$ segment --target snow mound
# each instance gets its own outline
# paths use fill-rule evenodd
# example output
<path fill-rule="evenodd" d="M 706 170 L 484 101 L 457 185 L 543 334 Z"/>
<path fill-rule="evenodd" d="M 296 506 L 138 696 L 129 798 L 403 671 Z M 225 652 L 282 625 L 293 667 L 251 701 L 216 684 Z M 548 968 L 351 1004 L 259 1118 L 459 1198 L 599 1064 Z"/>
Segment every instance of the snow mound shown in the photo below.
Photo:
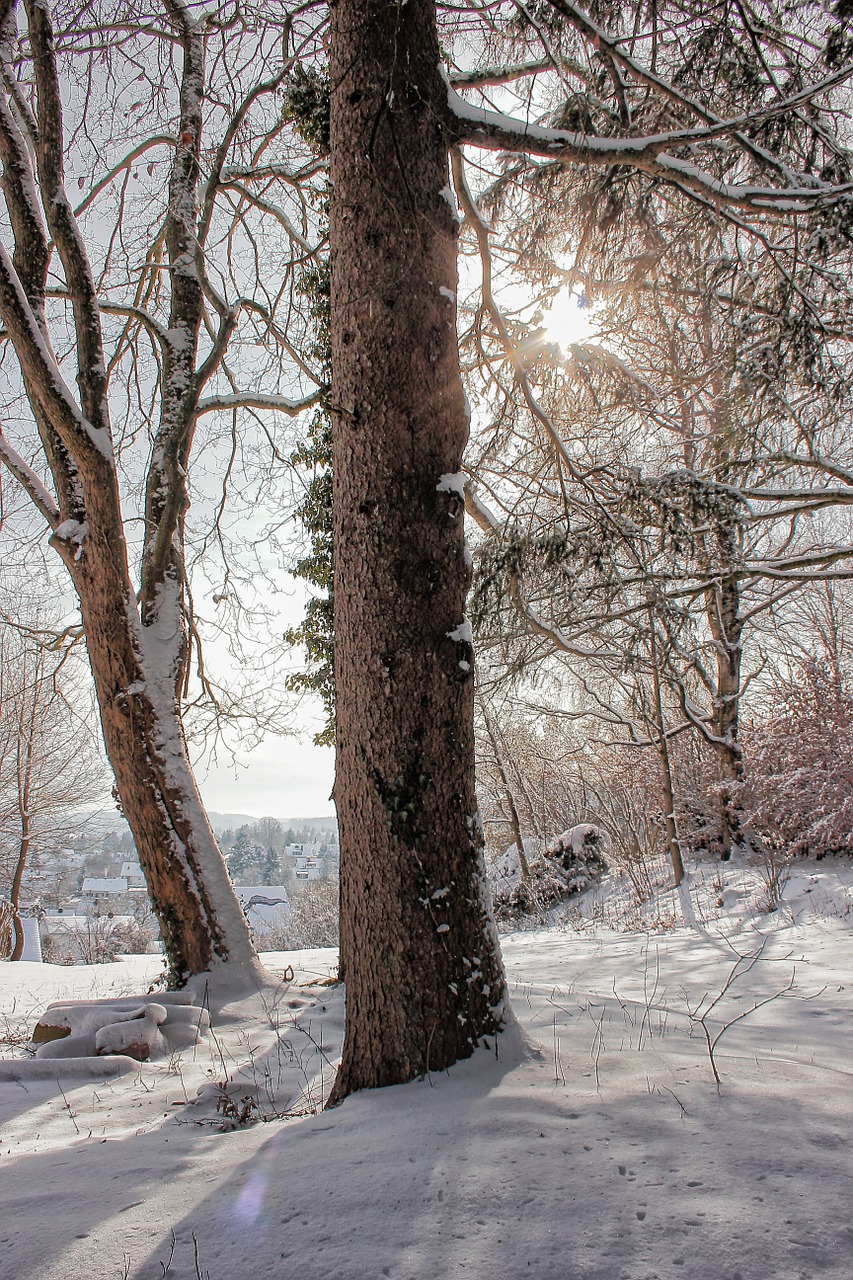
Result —
<path fill-rule="evenodd" d="M 36 1060 L 56 1060 L 89 1059 L 107 1055 L 122 1055 L 141 1062 L 198 1044 L 210 1029 L 210 1017 L 207 1009 L 191 1004 L 195 993 L 183 991 L 163 993 L 156 1000 L 139 996 L 52 1003 L 38 1020 L 32 1034 L 32 1044 L 36 1046 Z"/>
<path fill-rule="evenodd" d="M 608 833 L 599 825 L 587 823 L 577 825 L 563 832 L 548 844 L 542 852 L 531 855 L 525 848 L 525 856 L 530 875 L 523 875 L 517 848 L 513 845 L 495 861 L 492 868 L 494 908 L 498 923 L 515 925 L 525 918 L 543 919 L 549 910 L 558 904 L 589 889 L 605 871 L 611 843 Z"/>

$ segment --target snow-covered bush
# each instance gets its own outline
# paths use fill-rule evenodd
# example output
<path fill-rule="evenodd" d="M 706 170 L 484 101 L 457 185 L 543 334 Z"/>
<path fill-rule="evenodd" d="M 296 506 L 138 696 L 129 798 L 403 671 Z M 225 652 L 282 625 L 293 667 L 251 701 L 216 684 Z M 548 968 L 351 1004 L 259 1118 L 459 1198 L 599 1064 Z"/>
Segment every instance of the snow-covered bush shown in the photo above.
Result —
<path fill-rule="evenodd" d="M 148 954 L 155 950 L 155 929 L 153 916 L 147 906 L 138 909 L 133 915 L 95 915 L 90 917 L 79 915 L 43 916 L 40 927 L 42 951 L 44 962 L 58 964 L 97 964 L 114 962 L 120 954 Z"/>
<path fill-rule="evenodd" d="M 821 859 L 828 854 L 853 854 L 853 694 L 848 677 L 829 661 L 813 657 L 799 665 L 780 688 L 770 714 L 750 727 L 746 739 L 746 777 L 741 789 L 741 803 L 747 821 L 767 842 L 791 856 L 811 854 Z"/>
<path fill-rule="evenodd" d="M 517 852 L 513 846 L 498 861 L 493 878 L 493 899 L 496 918 L 499 923 L 515 924 L 526 918 L 541 919 L 552 907 L 590 887 L 606 868 L 606 856 L 610 848 L 610 836 L 601 826 L 587 823 L 578 825 L 558 835 L 540 854 L 528 855 L 529 877 L 522 877 Z"/>
<path fill-rule="evenodd" d="M 114 925 L 110 938 L 110 942 L 113 949 L 120 954 L 149 954 L 156 950 L 154 927 L 145 919 L 136 917 L 132 919 L 121 920 Z"/>
<path fill-rule="evenodd" d="M 291 918 L 279 928 L 266 931 L 260 940 L 263 950 L 294 950 L 306 948 L 336 946 L 339 940 L 339 882 L 337 877 L 307 882 L 298 894 L 291 901 Z"/>

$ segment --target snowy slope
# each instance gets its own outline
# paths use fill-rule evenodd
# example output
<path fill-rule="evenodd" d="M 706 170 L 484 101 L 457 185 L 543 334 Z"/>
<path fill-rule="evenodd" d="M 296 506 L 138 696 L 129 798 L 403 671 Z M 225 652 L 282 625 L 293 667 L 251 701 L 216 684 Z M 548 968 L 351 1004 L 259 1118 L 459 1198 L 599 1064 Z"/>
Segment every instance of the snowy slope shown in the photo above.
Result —
<path fill-rule="evenodd" d="M 853 1273 L 853 1098 L 851 1061 L 853 873 L 842 864 L 799 866 L 780 910 L 769 917 L 752 912 L 757 882 L 741 869 L 726 870 L 718 917 L 701 928 L 625 933 L 595 925 L 516 934 L 503 941 L 520 1031 L 450 1071 L 413 1084 L 356 1096 L 331 1113 L 321 1111 L 342 1029 L 342 992 L 319 983 L 334 970 L 333 952 L 300 953 L 296 980 L 212 1013 L 215 1034 L 195 1049 L 108 1081 L 55 1080 L 0 1083 L 0 1277 L 4 1280 L 164 1280 L 262 1280 L 429 1280 L 451 1277 L 557 1280 L 849 1280 Z M 6 965 L 0 968 L 0 996 L 8 1027 L 52 998 L 144 990 L 158 962 L 148 958 L 88 970 Z M 241 1098 L 254 1096 L 258 1122 L 223 1132 L 222 1082 L 238 1111 Z M 280 974 L 295 956 L 281 952 L 267 959 Z"/>

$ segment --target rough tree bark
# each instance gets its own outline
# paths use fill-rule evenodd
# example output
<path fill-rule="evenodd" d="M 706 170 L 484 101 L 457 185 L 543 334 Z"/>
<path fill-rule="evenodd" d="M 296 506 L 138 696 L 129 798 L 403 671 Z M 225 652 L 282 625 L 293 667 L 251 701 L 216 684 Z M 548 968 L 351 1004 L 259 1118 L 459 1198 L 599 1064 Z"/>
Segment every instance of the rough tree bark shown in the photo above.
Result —
<path fill-rule="evenodd" d="M 470 1055 L 480 1039 L 503 1026 L 505 985 L 497 938 L 489 917 L 474 785 L 472 647 L 463 608 L 469 583 L 463 533 L 462 453 L 468 435 L 468 412 L 459 373 L 455 319 L 457 221 L 449 186 L 447 149 L 441 126 L 447 102 L 431 0 L 336 0 L 332 13 L 331 66 L 332 205 L 331 209 L 335 550 L 335 670 L 337 705 L 337 778 L 335 788 L 341 839 L 341 934 L 347 1007 L 343 1060 L 331 1100 L 339 1101 L 354 1090 L 405 1081 Z"/>

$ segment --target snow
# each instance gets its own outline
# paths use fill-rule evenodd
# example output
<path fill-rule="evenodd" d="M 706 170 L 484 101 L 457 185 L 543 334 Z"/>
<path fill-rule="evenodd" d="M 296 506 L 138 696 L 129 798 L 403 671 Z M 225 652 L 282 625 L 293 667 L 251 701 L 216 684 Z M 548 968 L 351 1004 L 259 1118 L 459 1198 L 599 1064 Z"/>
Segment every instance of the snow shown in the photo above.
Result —
<path fill-rule="evenodd" d="M 228 941 L 231 963 L 211 980 L 251 990 L 259 980 L 245 917 L 222 859 L 215 850 L 215 844 L 187 757 L 183 734 L 174 710 L 174 684 L 183 633 L 181 587 L 175 579 L 169 579 L 158 585 L 152 625 L 143 626 L 134 600 L 126 602 L 131 629 L 134 633 L 149 704 L 154 716 L 150 738 L 165 776 L 169 778 L 192 831 L 202 834 L 198 848 L 190 852 L 204 858 L 206 883 L 223 935 Z M 192 858 L 175 833 L 171 855 L 183 866 L 189 885 L 197 884 Z"/>
<path fill-rule="evenodd" d="M 456 221 L 460 221 L 460 217 L 455 195 L 449 184 L 445 184 L 445 186 L 440 190 L 439 194 L 449 205 Z"/>
<path fill-rule="evenodd" d="M 446 633 L 448 638 L 455 643 L 463 643 L 473 646 L 473 638 L 471 624 L 468 618 L 464 618 L 453 630 Z"/>
<path fill-rule="evenodd" d="M 268 971 L 295 977 L 211 1009 L 213 1033 L 187 1050 L 140 1064 L 125 1058 L 28 1062 L 18 1056 L 0 1075 L 0 1182 L 5 1210 L 0 1238 L 0 1276 L 28 1280 L 163 1280 L 238 1280 L 299 1275 L 301 1280 L 441 1280 L 458 1274 L 482 1280 L 674 1280 L 850 1280 L 853 1261 L 849 1136 L 853 1116 L 849 1032 L 853 1001 L 853 869 L 847 862 L 796 863 L 778 912 L 760 913 L 761 868 L 727 864 L 708 869 L 708 900 L 695 903 L 702 927 L 627 931 L 595 922 L 513 934 L 502 940 L 518 1027 L 452 1070 L 406 1086 L 367 1092 L 323 1113 L 344 1022 L 342 989 L 326 985 L 337 960 L 332 951 L 268 954 Z M 161 967 L 157 957 L 136 957 L 117 964 L 69 969 L 28 963 L 0 967 L 1 1028 L 32 1023 L 50 1000 L 143 995 Z M 621 891 L 612 880 L 610 907 Z"/>
<path fill-rule="evenodd" d="M 466 478 L 465 473 L 461 472 L 455 473 L 446 473 L 441 476 L 436 487 L 436 492 L 445 492 L 455 494 L 464 501 L 465 497 L 465 482 Z"/>

